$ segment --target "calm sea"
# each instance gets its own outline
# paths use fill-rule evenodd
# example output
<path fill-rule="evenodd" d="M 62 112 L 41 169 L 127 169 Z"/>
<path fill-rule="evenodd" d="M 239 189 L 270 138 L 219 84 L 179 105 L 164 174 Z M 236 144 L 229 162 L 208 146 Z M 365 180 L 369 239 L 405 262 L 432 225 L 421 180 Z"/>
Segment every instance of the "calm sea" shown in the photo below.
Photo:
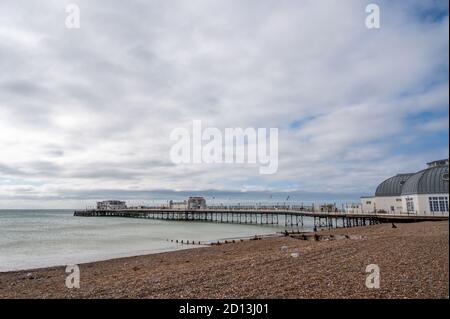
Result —
<path fill-rule="evenodd" d="M 73 210 L 0 210 L 0 271 L 18 270 L 60 265 L 65 265 L 123 257 L 183 249 L 193 247 L 170 242 L 171 239 L 203 241 L 209 241 L 230 238 L 269 234 L 281 231 L 284 227 L 196 222 L 187 222 L 165 221 L 107 217 L 73 217 Z M 311 222 L 305 222 L 305 228 L 311 228 Z"/>

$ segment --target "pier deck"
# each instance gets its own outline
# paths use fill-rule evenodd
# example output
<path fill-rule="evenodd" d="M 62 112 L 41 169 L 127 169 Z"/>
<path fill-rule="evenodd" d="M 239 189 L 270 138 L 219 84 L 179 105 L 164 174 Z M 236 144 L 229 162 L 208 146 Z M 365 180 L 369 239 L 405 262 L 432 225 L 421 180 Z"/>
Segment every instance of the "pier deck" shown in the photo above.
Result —
<path fill-rule="evenodd" d="M 334 212 L 320 212 L 297 209 L 228 209 L 218 208 L 196 209 L 183 209 L 149 208 L 142 209 L 132 208 L 134 209 L 112 210 L 78 210 L 74 212 L 74 216 L 91 217 L 121 217 L 151 219 L 182 221 L 197 221 L 248 224 L 275 225 L 290 227 L 296 227 L 303 226 L 305 217 L 313 219 L 314 227 L 323 228 L 362 226 L 381 223 L 431 221 L 437 221 L 448 220 L 448 214 L 444 215 L 424 215 L 402 214 L 360 213 Z"/>

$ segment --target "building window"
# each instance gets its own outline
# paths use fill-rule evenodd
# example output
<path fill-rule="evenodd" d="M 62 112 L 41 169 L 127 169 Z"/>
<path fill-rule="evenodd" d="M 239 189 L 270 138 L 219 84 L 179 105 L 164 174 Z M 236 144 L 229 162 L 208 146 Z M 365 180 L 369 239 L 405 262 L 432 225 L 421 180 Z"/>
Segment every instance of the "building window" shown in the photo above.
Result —
<path fill-rule="evenodd" d="M 430 211 L 433 212 L 448 212 L 448 198 L 446 197 L 430 197 L 429 199 Z"/>
<path fill-rule="evenodd" d="M 431 197 L 429 198 L 430 210 L 432 212 L 437 212 L 439 211 L 438 206 L 438 201 L 437 197 Z"/>
<path fill-rule="evenodd" d="M 448 198 L 446 197 L 439 197 L 439 207 L 441 212 L 448 212 Z"/>
<path fill-rule="evenodd" d="M 407 211 L 408 213 L 413 212 L 414 212 L 414 203 L 412 198 L 407 198 L 406 201 Z"/>
<path fill-rule="evenodd" d="M 366 204 L 369 205 L 371 204 L 371 201 L 366 201 Z"/>

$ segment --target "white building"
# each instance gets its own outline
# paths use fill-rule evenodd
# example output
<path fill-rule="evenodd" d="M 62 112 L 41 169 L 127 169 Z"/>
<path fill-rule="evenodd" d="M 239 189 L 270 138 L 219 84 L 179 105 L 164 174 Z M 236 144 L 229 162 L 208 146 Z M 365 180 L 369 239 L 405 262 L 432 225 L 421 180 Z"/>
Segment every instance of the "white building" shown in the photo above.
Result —
<path fill-rule="evenodd" d="M 402 189 L 407 180 L 415 174 L 398 174 L 382 182 L 377 188 L 375 194 L 374 203 L 374 207 L 376 211 L 383 211 L 389 213 L 403 213 L 402 194 Z"/>
<path fill-rule="evenodd" d="M 416 173 L 406 174 L 399 174 L 389 178 L 381 183 L 377 188 L 374 197 L 361 197 L 361 206 L 363 212 L 373 212 L 397 214 L 403 213 L 418 214 L 448 214 L 449 210 L 449 190 L 448 186 L 449 180 L 449 161 L 446 159 L 427 163 L 428 167 L 425 169 Z"/>
<path fill-rule="evenodd" d="M 361 197 L 361 211 L 364 212 L 375 212 L 375 197 L 373 196 L 363 196 L 365 197 Z"/>
<path fill-rule="evenodd" d="M 360 203 L 347 203 L 344 208 L 346 213 L 361 213 L 362 211 L 362 204 Z"/>
<path fill-rule="evenodd" d="M 189 197 L 188 202 L 188 209 L 202 209 L 207 208 L 206 201 L 203 197 Z"/>
<path fill-rule="evenodd" d="M 189 209 L 202 209 L 207 208 L 206 201 L 203 197 L 189 197 L 189 199 L 180 202 L 176 202 L 171 200 L 169 202 L 169 208 L 174 209 L 178 209 L 182 210 Z"/>
<path fill-rule="evenodd" d="M 122 201 L 112 200 L 109 200 L 105 201 L 97 202 L 97 209 L 100 210 L 116 210 L 127 209 L 127 207 L 126 202 Z"/>
<path fill-rule="evenodd" d="M 428 168 L 421 171 L 415 174 L 408 179 L 402 189 L 402 193 L 403 207 L 405 212 L 420 214 L 441 214 L 449 212 L 449 163 L 448 159 L 428 163 Z"/>
<path fill-rule="evenodd" d="M 183 209 L 181 210 L 187 209 L 188 205 L 187 201 L 185 200 L 180 202 L 176 202 L 171 200 L 169 202 L 169 208 L 172 209 Z"/>

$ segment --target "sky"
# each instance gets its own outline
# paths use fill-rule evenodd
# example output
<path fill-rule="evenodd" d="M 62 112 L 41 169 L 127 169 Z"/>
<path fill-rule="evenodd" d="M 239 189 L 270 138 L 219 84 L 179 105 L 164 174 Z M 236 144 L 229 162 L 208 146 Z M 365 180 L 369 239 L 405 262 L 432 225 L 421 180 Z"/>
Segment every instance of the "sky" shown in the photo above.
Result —
<path fill-rule="evenodd" d="M 202 194 L 218 196 L 293 194 L 297 200 L 345 198 L 357 200 L 359 196 L 372 194 L 379 183 L 392 175 L 425 169 L 426 162 L 449 157 L 449 18 L 448 1 L 373 1 L 380 7 L 380 29 L 366 28 L 366 7 L 371 1 L 305 0 L 272 1 L 266 0 L 128 0 L 29 1 L 23 0 L 2 0 L 0 4 L 0 208 L 80 208 L 99 200 L 112 198 L 139 201 Z M 205 127 L 226 128 L 279 128 L 278 170 L 275 174 L 261 175 L 254 164 L 175 164 L 170 160 L 171 130 L 192 125 L 192 120 L 201 120 Z M 66 4 L 75 3 L 80 7 L 80 29 L 66 29 Z"/>

